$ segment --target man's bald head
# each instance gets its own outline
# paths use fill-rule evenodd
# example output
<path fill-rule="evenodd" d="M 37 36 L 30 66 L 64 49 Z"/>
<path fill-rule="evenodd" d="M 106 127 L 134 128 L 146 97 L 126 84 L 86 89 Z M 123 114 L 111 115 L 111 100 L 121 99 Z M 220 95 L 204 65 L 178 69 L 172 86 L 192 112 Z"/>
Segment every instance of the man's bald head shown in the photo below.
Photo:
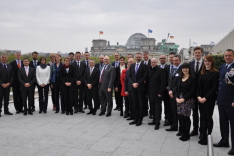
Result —
<path fill-rule="evenodd" d="M 155 66 L 157 66 L 157 62 L 156 58 L 152 58 L 151 61 L 151 65 L 154 69 Z"/>
<path fill-rule="evenodd" d="M 110 60 L 108 56 L 105 56 L 104 59 L 104 63 L 105 65 L 109 64 Z"/>
<path fill-rule="evenodd" d="M 134 63 L 135 63 L 134 59 L 132 58 L 131 57 L 128 61 L 128 62 L 130 65 Z"/>

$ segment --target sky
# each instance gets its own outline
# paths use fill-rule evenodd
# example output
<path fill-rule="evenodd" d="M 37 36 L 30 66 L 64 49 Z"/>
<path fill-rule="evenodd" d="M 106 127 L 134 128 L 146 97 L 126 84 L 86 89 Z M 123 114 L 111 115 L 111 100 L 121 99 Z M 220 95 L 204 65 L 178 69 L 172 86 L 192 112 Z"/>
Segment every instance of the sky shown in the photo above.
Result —
<path fill-rule="evenodd" d="M 162 39 L 167 37 L 168 33 L 175 38 L 169 41 L 180 45 L 180 48 L 189 48 L 189 39 L 191 38 L 192 43 L 195 42 L 199 45 L 204 44 L 210 44 L 212 41 L 216 43 L 224 36 L 234 28 L 234 0 L 198 0 L 194 1 L 182 0 L 94 0 L 22 0 L 0 0 L 0 49 L 19 50 L 23 53 L 27 53 L 33 51 L 54 53 L 59 51 L 63 53 L 81 51 L 85 51 L 85 47 L 91 48 L 93 39 L 99 39 L 99 32 L 100 30 L 104 33 L 100 38 L 109 41 L 111 45 L 116 45 L 118 41 L 120 45 L 125 45 L 129 37 L 135 33 L 141 33 L 148 36 L 148 29 L 154 30 L 149 35 L 150 38 L 155 38 L 157 42 L 161 42 Z"/>

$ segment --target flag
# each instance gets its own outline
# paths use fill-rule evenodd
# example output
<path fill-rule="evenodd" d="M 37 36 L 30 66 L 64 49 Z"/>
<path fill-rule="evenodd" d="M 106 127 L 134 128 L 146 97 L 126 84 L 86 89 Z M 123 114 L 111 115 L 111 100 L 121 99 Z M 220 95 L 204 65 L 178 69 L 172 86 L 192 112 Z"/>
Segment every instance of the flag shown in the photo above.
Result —
<path fill-rule="evenodd" d="M 103 31 L 100 31 L 100 35 L 103 35 Z"/>
<path fill-rule="evenodd" d="M 211 41 L 211 45 L 215 45 L 215 42 Z"/>
<path fill-rule="evenodd" d="M 193 45 L 196 46 L 198 44 L 195 42 L 193 42 Z"/>
<path fill-rule="evenodd" d="M 152 33 L 152 30 L 148 29 L 148 33 Z"/>
<path fill-rule="evenodd" d="M 174 36 L 170 36 L 170 39 L 174 39 Z"/>

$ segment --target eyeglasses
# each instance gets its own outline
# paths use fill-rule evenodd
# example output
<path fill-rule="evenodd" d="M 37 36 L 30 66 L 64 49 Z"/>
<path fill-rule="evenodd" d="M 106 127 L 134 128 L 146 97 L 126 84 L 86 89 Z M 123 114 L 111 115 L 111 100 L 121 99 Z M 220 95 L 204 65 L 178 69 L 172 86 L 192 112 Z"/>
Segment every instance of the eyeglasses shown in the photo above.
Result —
<path fill-rule="evenodd" d="M 165 58 L 159 58 L 162 59 L 167 59 Z"/>

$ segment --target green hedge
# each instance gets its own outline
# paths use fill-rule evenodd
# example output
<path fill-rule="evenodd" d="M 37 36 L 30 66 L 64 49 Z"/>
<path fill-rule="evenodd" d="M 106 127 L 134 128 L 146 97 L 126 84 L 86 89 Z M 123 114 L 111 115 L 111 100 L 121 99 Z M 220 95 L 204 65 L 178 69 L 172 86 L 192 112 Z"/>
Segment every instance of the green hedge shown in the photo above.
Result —
<path fill-rule="evenodd" d="M 220 66 L 224 64 L 225 64 L 224 55 L 210 55 L 213 57 L 215 64 L 215 68 L 219 71 L 220 70 Z"/>

